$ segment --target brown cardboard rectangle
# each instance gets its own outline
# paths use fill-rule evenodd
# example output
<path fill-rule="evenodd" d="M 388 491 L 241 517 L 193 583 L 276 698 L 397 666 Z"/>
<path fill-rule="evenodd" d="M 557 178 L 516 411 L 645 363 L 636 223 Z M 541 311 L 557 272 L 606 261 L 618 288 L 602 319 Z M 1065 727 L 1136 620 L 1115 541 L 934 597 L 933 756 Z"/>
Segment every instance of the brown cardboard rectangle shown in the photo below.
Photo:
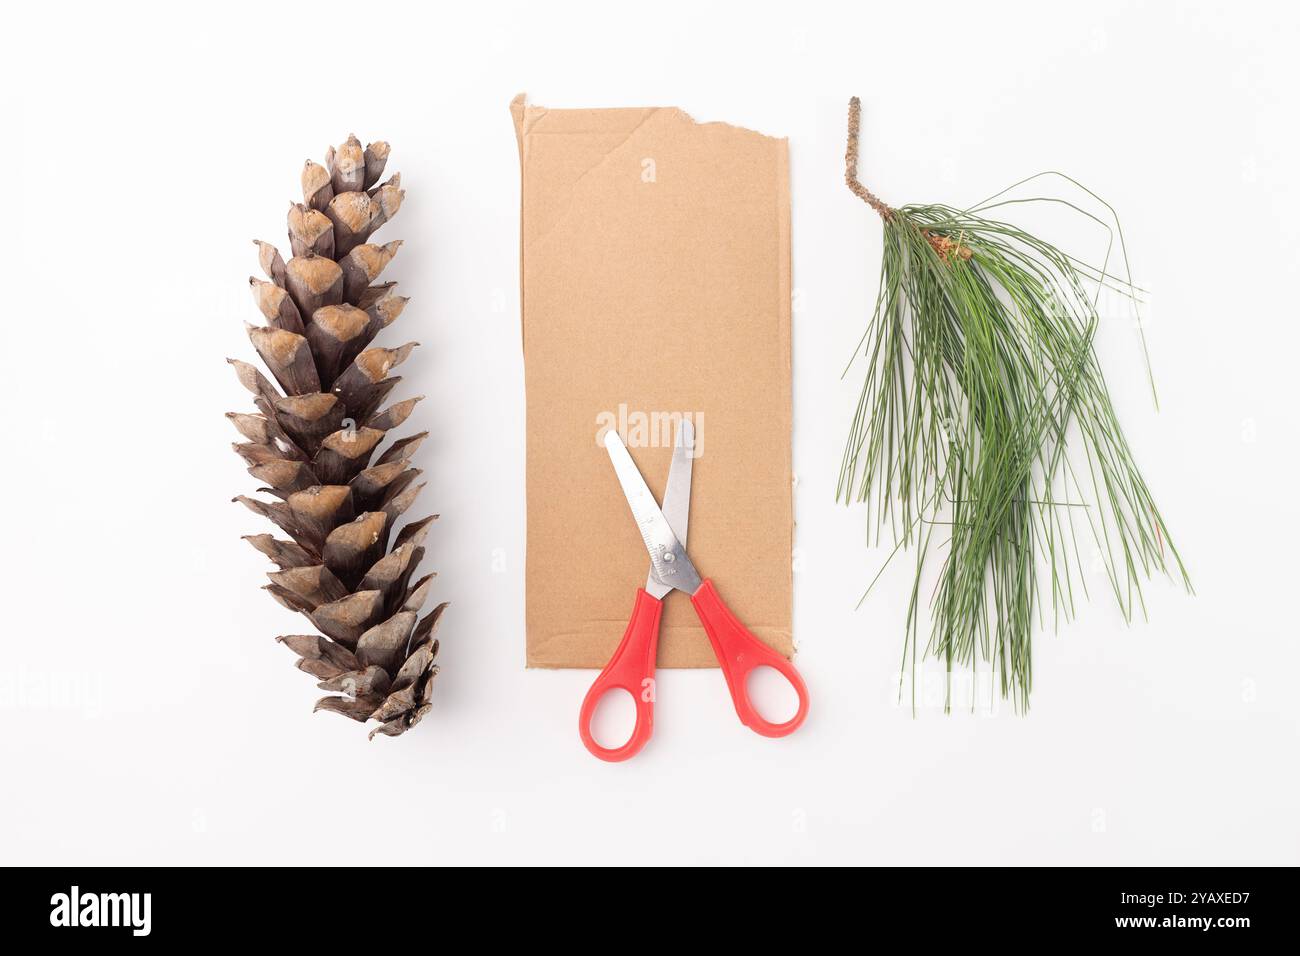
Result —
<path fill-rule="evenodd" d="M 527 538 L 526 585 L 527 664 L 531 667 L 604 667 L 620 639 L 650 563 L 600 439 L 605 427 L 618 427 L 656 499 L 662 496 L 670 460 L 673 413 L 692 417 L 699 447 L 693 470 L 688 550 L 701 575 L 711 578 L 737 617 L 770 646 L 790 657 L 792 585 L 790 202 L 787 141 L 719 123 L 698 123 L 674 108 L 551 110 L 525 104 L 521 95 L 512 104 L 521 160 L 521 298 L 526 387 Z M 660 667 L 715 667 L 713 652 L 685 594 L 666 597 L 658 658 Z"/>

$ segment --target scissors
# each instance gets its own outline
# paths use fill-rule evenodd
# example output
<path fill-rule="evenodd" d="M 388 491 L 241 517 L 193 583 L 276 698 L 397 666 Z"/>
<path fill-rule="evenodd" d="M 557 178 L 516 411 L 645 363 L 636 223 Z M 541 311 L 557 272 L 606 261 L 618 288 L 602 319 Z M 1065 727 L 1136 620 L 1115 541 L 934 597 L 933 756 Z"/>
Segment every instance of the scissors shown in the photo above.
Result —
<path fill-rule="evenodd" d="M 694 435 L 693 424 L 684 417 L 678 425 L 669 475 L 661 510 L 615 429 L 606 431 L 604 443 L 651 560 L 646 586 L 638 589 L 631 618 L 620 644 L 587 693 L 580 710 L 579 729 L 584 746 L 596 757 L 611 762 L 626 760 L 640 751 L 652 736 L 656 658 L 663 599 L 673 588 L 687 593 L 713 647 L 741 722 L 765 737 L 783 737 L 795 731 L 806 719 L 809 701 L 805 683 L 792 664 L 753 635 L 726 607 L 710 579 L 702 579 L 685 551 L 688 525 Z M 780 725 L 766 721 L 754 707 L 747 692 L 747 675 L 758 667 L 769 666 L 784 676 L 798 694 L 797 714 Z M 636 703 L 636 722 L 630 738 L 619 748 L 603 748 L 591 734 L 591 722 L 598 703 L 607 692 L 617 689 L 628 690 Z"/>

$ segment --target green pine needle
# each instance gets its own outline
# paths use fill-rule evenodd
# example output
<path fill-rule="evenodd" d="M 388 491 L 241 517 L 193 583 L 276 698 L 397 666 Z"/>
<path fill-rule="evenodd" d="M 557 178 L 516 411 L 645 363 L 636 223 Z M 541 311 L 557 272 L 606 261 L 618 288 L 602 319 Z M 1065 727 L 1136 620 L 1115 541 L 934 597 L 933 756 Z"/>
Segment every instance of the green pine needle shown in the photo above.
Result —
<path fill-rule="evenodd" d="M 1072 615 L 1078 598 L 1087 596 L 1085 561 L 1100 565 L 1126 619 L 1144 608 L 1140 583 L 1155 572 L 1178 577 L 1190 592 L 1190 580 L 1120 428 L 1093 345 L 1099 322 L 1097 298 L 1103 286 L 1137 302 L 1121 231 L 1069 202 L 1064 205 L 1102 224 L 1120 243 L 1123 276 L 1109 274 L 1110 249 L 1100 269 L 1091 268 L 1018 227 L 988 216 L 990 210 L 1022 202 L 1065 202 L 1049 197 L 1007 201 L 1005 191 L 966 211 L 936 204 L 888 208 L 856 181 L 857 114 L 851 105 L 847 182 L 880 213 L 884 226 L 883 263 L 875 314 L 854 357 L 866 360 L 866 375 L 844 454 L 837 491 L 838 500 L 867 502 L 869 528 L 892 530 L 896 548 L 916 548 L 916 576 L 907 613 L 902 672 L 915 671 L 925 656 L 943 660 L 950 682 L 953 669 L 989 665 L 1003 695 L 1024 710 L 1032 687 L 1031 638 L 1047 590 L 1053 626 Z M 943 552 L 938 581 L 932 594 L 922 593 L 921 574 L 933 552 Z M 921 601 L 929 603 L 930 635 L 920 646 Z"/>

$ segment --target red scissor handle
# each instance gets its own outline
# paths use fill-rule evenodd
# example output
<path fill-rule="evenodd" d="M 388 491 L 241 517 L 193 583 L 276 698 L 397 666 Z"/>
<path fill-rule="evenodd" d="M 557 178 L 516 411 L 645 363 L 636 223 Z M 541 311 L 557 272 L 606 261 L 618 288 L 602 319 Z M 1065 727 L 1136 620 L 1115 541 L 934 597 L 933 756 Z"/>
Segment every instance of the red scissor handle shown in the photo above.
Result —
<path fill-rule="evenodd" d="M 649 740 L 653 732 L 654 681 L 662 602 L 642 589 L 638 589 L 634 609 L 621 642 L 609 662 L 588 691 L 580 710 L 579 725 L 580 736 L 587 749 L 596 757 L 611 762 L 626 760 L 640 751 Z M 620 747 L 611 749 L 600 746 L 591 734 L 591 722 L 599 701 L 608 691 L 621 688 L 632 694 L 636 707 L 636 721 L 631 737 Z"/>
<path fill-rule="evenodd" d="M 691 598 L 696 612 L 705 629 L 722 669 L 738 715 L 742 723 L 763 736 L 782 737 L 795 731 L 804 721 L 807 715 L 809 703 L 806 685 L 795 667 L 782 655 L 772 650 L 744 627 L 724 604 L 710 580 L 706 579 Z M 797 713 L 789 720 L 779 725 L 764 719 L 753 706 L 748 696 L 747 679 L 750 672 L 761 666 L 769 666 L 784 676 L 797 693 L 799 703 Z"/>

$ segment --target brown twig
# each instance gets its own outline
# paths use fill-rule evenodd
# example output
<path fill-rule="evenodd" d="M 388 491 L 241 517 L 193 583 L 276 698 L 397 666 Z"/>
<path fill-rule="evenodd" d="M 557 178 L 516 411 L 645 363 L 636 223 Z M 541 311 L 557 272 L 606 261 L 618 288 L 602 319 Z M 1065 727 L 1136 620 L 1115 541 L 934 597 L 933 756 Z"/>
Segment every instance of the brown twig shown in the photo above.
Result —
<path fill-rule="evenodd" d="M 849 107 L 847 145 L 845 157 L 845 182 L 849 189 L 877 212 L 885 222 L 894 221 L 897 211 L 884 202 L 861 183 L 857 175 L 857 168 L 859 152 L 860 120 L 861 104 L 857 96 L 850 98 Z M 948 263 L 953 257 L 969 261 L 973 251 L 958 240 L 921 228 L 922 234 L 938 254 Z"/>
<path fill-rule="evenodd" d="M 886 221 L 892 220 L 896 211 L 881 200 L 859 181 L 857 171 L 858 160 L 861 104 L 859 98 L 855 96 L 850 99 L 849 105 L 847 146 L 845 158 L 845 182 L 849 189 L 871 207 Z"/>

